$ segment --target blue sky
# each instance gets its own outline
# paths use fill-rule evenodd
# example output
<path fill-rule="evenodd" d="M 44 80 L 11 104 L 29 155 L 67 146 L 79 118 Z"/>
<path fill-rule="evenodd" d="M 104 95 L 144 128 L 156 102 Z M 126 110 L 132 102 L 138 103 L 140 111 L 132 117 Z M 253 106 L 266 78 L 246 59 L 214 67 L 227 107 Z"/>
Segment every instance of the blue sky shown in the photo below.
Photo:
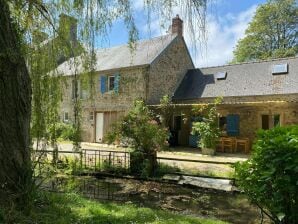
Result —
<path fill-rule="evenodd" d="M 266 2 L 266 0 L 211 0 L 208 6 L 207 27 L 207 39 L 201 47 L 199 46 L 198 42 L 194 43 L 191 39 L 189 32 L 185 26 L 184 37 L 191 52 L 194 63 L 198 67 L 214 66 L 228 63 L 233 58 L 233 50 L 238 40 L 244 36 L 244 32 L 252 18 L 258 5 Z M 157 17 L 153 17 L 150 22 L 150 30 L 148 27 L 147 17 L 143 7 L 143 0 L 135 0 L 134 3 L 135 17 L 140 39 L 146 39 L 166 34 L 166 29 L 160 27 L 160 21 Z M 113 46 L 127 43 L 128 36 L 122 21 L 116 21 L 113 26 L 109 35 L 109 41 L 108 46 Z M 179 8 L 174 8 L 173 17 L 177 14 L 182 15 Z M 171 21 L 164 26 L 168 27 Z"/>

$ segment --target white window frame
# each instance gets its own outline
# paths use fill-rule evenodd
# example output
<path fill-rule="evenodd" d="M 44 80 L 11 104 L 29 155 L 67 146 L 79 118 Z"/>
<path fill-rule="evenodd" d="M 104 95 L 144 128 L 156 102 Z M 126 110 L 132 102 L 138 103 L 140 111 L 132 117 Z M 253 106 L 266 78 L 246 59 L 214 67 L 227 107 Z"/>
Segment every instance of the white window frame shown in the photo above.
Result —
<path fill-rule="evenodd" d="M 107 87 L 108 91 L 114 91 L 115 87 L 114 81 L 115 83 L 115 77 L 116 79 L 115 75 L 112 75 L 108 76 L 108 89 Z M 113 89 L 110 89 L 110 79 L 113 78 L 114 78 L 113 85 Z"/>
<path fill-rule="evenodd" d="M 69 113 L 68 112 L 64 112 L 63 117 L 63 121 L 65 122 L 69 122 Z M 66 117 L 66 115 L 67 115 L 67 116 Z"/>
<path fill-rule="evenodd" d="M 279 115 L 279 126 L 283 126 L 284 124 L 284 113 L 278 110 L 277 111 L 273 111 L 267 112 L 269 111 L 263 111 L 259 112 L 258 117 L 259 128 L 262 129 L 262 115 L 268 115 L 269 117 L 269 129 L 275 128 L 274 127 L 274 117 L 275 115 Z"/>

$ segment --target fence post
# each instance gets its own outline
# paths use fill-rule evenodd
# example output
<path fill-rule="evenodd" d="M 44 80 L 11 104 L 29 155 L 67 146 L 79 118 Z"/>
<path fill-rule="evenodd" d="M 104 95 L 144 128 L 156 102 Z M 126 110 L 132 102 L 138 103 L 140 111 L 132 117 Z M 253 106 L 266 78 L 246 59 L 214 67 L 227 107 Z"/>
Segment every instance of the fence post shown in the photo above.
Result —
<path fill-rule="evenodd" d="M 124 154 L 124 168 L 126 169 L 127 168 L 126 163 L 126 151 Z"/>
<path fill-rule="evenodd" d="M 85 170 L 87 168 L 86 165 L 86 150 L 87 152 L 86 148 L 84 151 L 85 151 L 84 155 L 85 153 Z"/>
<path fill-rule="evenodd" d="M 94 153 L 95 159 L 94 160 L 95 162 L 94 167 L 94 171 L 96 171 L 96 161 L 97 151 L 93 151 L 96 153 Z"/>
<path fill-rule="evenodd" d="M 109 166 L 111 166 L 111 151 L 109 154 Z"/>

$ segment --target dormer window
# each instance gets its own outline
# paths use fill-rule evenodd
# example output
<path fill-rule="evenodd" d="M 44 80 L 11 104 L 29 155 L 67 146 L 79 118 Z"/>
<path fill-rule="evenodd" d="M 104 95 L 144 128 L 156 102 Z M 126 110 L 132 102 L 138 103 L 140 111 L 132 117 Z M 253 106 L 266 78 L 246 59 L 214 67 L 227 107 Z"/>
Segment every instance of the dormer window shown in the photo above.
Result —
<path fill-rule="evenodd" d="M 219 80 L 225 80 L 227 76 L 227 72 L 219 72 L 215 74 L 216 79 Z"/>
<path fill-rule="evenodd" d="M 272 66 L 272 75 L 287 74 L 288 72 L 288 65 L 287 63 L 285 64 L 276 64 Z"/>

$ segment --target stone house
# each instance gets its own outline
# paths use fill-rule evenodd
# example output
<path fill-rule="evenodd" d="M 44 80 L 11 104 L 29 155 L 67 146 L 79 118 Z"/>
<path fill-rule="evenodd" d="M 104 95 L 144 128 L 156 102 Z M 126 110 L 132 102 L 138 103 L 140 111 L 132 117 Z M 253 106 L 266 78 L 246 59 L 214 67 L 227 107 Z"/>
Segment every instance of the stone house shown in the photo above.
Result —
<path fill-rule="evenodd" d="M 173 128 L 177 133 L 178 143 L 181 145 L 192 145 L 195 137 L 191 135 L 191 124 L 194 119 L 190 109 L 195 105 L 202 105 L 208 103 L 212 103 L 214 99 L 220 96 L 223 97 L 223 102 L 218 106 L 219 118 L 219 126 L 225 136 L 245 137 L 249 139 L 250 144 L 249 149 L 258 129 L 269 129 L 275 126 L 281 126 L 294 124 L 298 124 L 298 57 L 291 58 L 263 61 L 195 69 L 188 70 L 184 78 L 175 93 L 172 99 L 175 106 L 175 110 L 173 120 Z"/>
<path fill-rule="evenodd" d="M 74 119 L 74 93 L 75 85 L 78 86 L 80 98 L 82 122 L 82 140 L 90 142 L 102 142 L 106 133 L 110 130 L 111 125 L 128 111 L 136 99 L 142 99 L 148 104 L 158 104 L 161 97 L 166 94 L 173 95 L 188 69 L 194 69 L 194 65 L 183 37 L 183 22 L 178 16 L 173 19 L 170 33 L 164 36 L 146 40 L 137 41 L 135 45 L 135 49 L 131 50 L 127 45 L 113 47 L 96 51 L 96 63 L 94 68 L 93 85 L 93 92 L 92 96 L 93 100 L 90 99 L 90 92 L 81 78 L 78 84 L 75 81 L 75 75 L 84 73 L 83 57 L 74 57 L 58 66 L 56 72 L 65 78 L 65 85 L 63 88 L 63 97 L 60 110 L 61 118 L 64 122 L 72 122 Z"/>
<path fill-rule="evenodd" d="M 175 135 L 177 145 L 192 146 L 196 145 L 197 136 L 191 135 L 191 125 L 196 118 L 191 113 L 193 106 L 212 103 L 214 99 L 220 96 L 223 97 L 223 101 L 218 107 L 219 116 L 218 123 L 223 135 L 249 138 L 250 146 L 258 129 L 268 129 L 278 125 L 298 124 L 298 57 L 220 66 L 197 69 L 195 68 L 183 37 L 183 22 L 178 16 L 173 19 L 170 33 L 164 36 L 146 40 L 137 41 L 134 50 L 125 45 L 100 50 L 96 51 L 96 63 L 94 68 L 92 101 L 88 92 L 91 86 L 82 79 L 84 71 L 83 56 L 74 57 L 58 66 L 56 71 L 64 76 L 66 85 L 63 89 L 63 97 L 61 107 L 61 119 L 65 122 L 72 122 L 74 118 L 73 110 L 74 106 L 74 88 L 78 85 L 80 102 L 82 111 L 82 140 L 90 142 L 102 142 L 111 125 L 115 122 L 129 110 L 136 99 L 142 99 L 153 108 L 158 108 L 160 98 L 166 94 L 172 97 L 173 107 L 173 115 L 170 127 Z M 76 73 L 80 78 L 79 83 L 74 83 Z"/>

